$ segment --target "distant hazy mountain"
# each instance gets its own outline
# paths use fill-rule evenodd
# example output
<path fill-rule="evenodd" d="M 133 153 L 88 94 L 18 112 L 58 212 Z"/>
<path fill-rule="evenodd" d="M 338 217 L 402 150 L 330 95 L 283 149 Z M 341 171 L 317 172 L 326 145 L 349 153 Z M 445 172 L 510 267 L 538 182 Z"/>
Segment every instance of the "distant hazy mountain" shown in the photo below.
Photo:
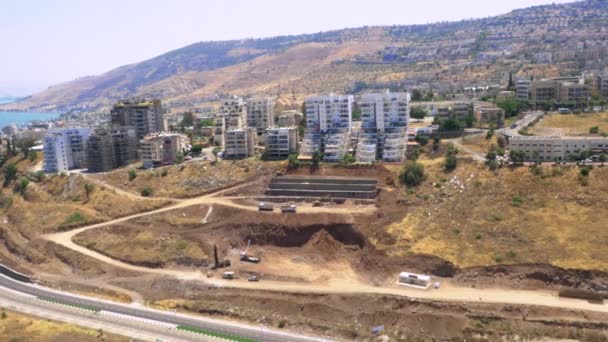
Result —
<path fill-rule="evenodd" d="M 118 99 L 136 95 L 161 97 L 171 105 L 191 105 L 206 99 L 229 94 L 271 94 L 287 99 L 313 92 L 360 90 L 368 87 L 426 85 L 439 89 L 503 81 L 510 70 L 520 76 L 534 74 L 547 76 L 579 72 L 585 68 L 596 68 L 605 51 L 608 34 L 608 0 L 590 0 L 566 4 L 539 6 L 516 10 L 504 15 L 480 19 L 422 25 L 366 27 L 319 33 L 269 38 L 197 43 L 136 64 L 123 66 L 97 76 L 86 77 L 54 86 L 27 98 L 0 108 L 19 110 L 44 109 L 84 109 L 91 110 L 105 108 Z M 545 52 L 550 52 L 561 61 L 552 65 L 540 63 Z M 568 55 L 569 50 L 584 51 L 585 55 Z M 594 48 L 601 52 L 598 56 L 593 55 Z"/>

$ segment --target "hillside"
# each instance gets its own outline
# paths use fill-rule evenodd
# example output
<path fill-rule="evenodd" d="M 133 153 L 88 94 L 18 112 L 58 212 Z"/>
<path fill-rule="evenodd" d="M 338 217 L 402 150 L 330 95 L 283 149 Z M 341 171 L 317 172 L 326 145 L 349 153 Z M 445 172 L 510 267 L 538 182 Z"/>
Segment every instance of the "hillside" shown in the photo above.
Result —
<path fill-rule="evenodd" d="M 44 91 L 17 102 L 0 106 L 4 110 L 58 109 L 63 110 L 77 109 L 96 110 L 105 108 L 118 99 L 136 95 L 162 97 L 172 106 L 191 105 L 228 94 L 270 94 L 286 99 L 316 92 L 358 90 L 380 86 L 431 86 L 438 90 L 457 89 L 467 86 L 503 82 L 511 69 L 521 75 L 552 75 L 577 73 L 586 68 L 594 68 L 606 54 L 608 30 L 608 1 L 589 0 L 566 4 L 539 6 L 513 11 L 504 15 L 489 18 L 423 25 L 367 27 L 301 35 L 269 38 L 197 43 L 142 62 L 117 68 L 101 75 L 86 77 L 51 87 Z M 540 64 L 544 52 L 552 53 L 553 64 Z"/>

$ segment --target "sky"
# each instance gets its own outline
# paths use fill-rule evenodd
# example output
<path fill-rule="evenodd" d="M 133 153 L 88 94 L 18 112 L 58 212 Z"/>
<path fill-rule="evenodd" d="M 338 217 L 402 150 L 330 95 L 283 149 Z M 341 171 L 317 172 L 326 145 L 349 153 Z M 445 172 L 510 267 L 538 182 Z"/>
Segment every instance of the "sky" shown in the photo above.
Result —
<path fill-rule="evenodd" d="M 544 4 L 571 2 L 571 0 L 415 0 L 308 0 L 302 1 L 272 0 L 54 0 L 0 0 L 0 93 L 37 91 L 47 86 L 85 76 L 99 74 L 116 67 L 145 60 L 169 51 L 200 41 L 254 38 L 291 34 L 312 33 L 340 28 L 377 25 L 416 24 L 484 17 L 506 13 L 513 9 Z"/>

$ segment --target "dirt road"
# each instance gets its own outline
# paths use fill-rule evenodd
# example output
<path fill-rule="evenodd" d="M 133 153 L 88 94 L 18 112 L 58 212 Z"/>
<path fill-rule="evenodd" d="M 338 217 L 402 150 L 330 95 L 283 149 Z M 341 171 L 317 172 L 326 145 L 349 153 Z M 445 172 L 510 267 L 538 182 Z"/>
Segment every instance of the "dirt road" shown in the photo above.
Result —
<path fill-rule="evenodd" d="M 383 287 L 376 287 L 351 279 L 334 279 L 322 284 L 305 284 L 294 282 L 263 281 L 258 283 L 251 283 L 244 280 L 226 280 L 207 278 L 202 272 L 152 268 L 137 266 L 119 261 L 76 244 L 71 240 L 75 235 L 88 230 L 102 227 L 126 221 L 136 218 L 160 213 L 191 206 L 205 204 L 210 208 L 204 220 L 211 215 L 213 205 L 219 205 L 257 212 L 257 207 L 234 203 L 234 200 L 248 198 L 244 196 L 220 197 L 221 194 L 247 185 L 243 184 L 238 186 L 195 198 L 182 200 L 175 200 L 175 204 L 162 208 L 76 229 L 69 231 L 45 235 L 43 238 L 108 264 L 125 269 L 150 274 L 169 275 L 180 279 L 197 280 L 208 284 L 222 287 L 243 288 L 284 292 L 296 292 L 335 293 L 354 294 L 358 293 L 373 294 L 384 294 L 442 301 L 475 302 L 527 305 L 539 305 L 552 307 L 595 311 L 608 313 L 608 304 L 592 304 L 586 301 L 560 298 L 555 292 L 543 291 L 526 291 L 503 289 L 485 289 L 457 287 L 444 284 L 440 290 L 419 290 L 395 284 Z M 355 213 L 359 215 L 370 215 L 377 209 L 371 205 L 366 207 L 348 208 L 298 207 L 298 213 L 329 213 L 351 215 Z M 268 215 L 281 215 L 278 211 Z"/>

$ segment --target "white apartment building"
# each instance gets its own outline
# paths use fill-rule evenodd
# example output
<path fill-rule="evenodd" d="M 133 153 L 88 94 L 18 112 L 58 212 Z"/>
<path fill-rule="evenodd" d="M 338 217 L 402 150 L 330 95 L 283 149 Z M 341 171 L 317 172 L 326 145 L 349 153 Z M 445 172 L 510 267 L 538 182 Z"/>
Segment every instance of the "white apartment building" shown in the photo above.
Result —
<path fill-rule="evenodd" d="M 225 130 L 235 129 L 239 129 L 246 126 L 247 112 L 246 104 L 242 98 L 238 97 L 234 97 L 224 101 L 220 108 L 220 114 L 225 120 Z"/>
<path fill-rule="evenodd" d="M 300 156 L 303 159 L 310 159 L 315 151 L 322 151 L 324 154 L 324 160 L 330 162 L 340 162 L 347 151 L 352 125 L 352 113 L 353 95 L 337 95 L 331 94 L 329 95 L 308 97 L 305 102 L 306 112 L 306 131 Z"/>
<path fill-rule="evenodd" d="M 66 171 L 72 169 L 84 168 L 87 158 L 87 142 L 91 134 L 91 128 L 65 128 L 67 129 L 52 130 L 47 133 L 44 139 L 44 171 L 47 173 L 53 173 Z"/>
<path fill-rule="evenodd" d="M 231 129 L 226 131 L 224 135 L 224 158 L 229 159 L 242 159 L 251 157 L 255 155 L 255 149 L 257 145 L 257 132 L 255 128 L 241 128 L 239 129 Z"/>
<path fill-rule="evenodd" d="M 290 154 L 298 152 L 298 132 L 297 127 L 275 127 L 266 129 L 266 157 L 269 159 L 284 159 L 288 158 Z"/>
<path fill-rule="evenodd" d="M 275 100 L 271 97 L 264 98 L 255 98 L 247 100 L 246 105 L 246 123 L 247 127 L 256 128 L 259 135 L 263 133 L 268 128 L 274 126 L 274 106 Z"/>
<path fill-rule="evenodd" d="M 565 161 L 574 160 L 582 151 L 590 151 L 594 155 L 598 155 L 608 153 L 608 138 L 602 137 L 554 136 L 516 136 L 509 139 L 509 147 L 511 151 L 524 151 L 526 161 L 544 162 L 555 161 Z"/>
<path fill-rule="evenodd" d="M 167 164 L 173 164 L 177 159 L 179 153 L 182 153 L 189 148 L 189 138 L 183 134 L 161 133 L 145 137 L 140 143 L 140 157 L 145 168 L 150 168 L 156 165 Z"/>
<path fill-rule="evenodd" d="M 360 102 L 362 125 L 356 152 L 356 158 L 358 162 L 370 163 L 378 160 L 382 160 L 388 162 L 401 162 L 405 160 L 407 140 L 407 131 L 409 120 L 410 106 L 409 108 L 410 93 L 391 93 L 387 92 L 376 94 L 364 94 L 361 98 Z"/>

